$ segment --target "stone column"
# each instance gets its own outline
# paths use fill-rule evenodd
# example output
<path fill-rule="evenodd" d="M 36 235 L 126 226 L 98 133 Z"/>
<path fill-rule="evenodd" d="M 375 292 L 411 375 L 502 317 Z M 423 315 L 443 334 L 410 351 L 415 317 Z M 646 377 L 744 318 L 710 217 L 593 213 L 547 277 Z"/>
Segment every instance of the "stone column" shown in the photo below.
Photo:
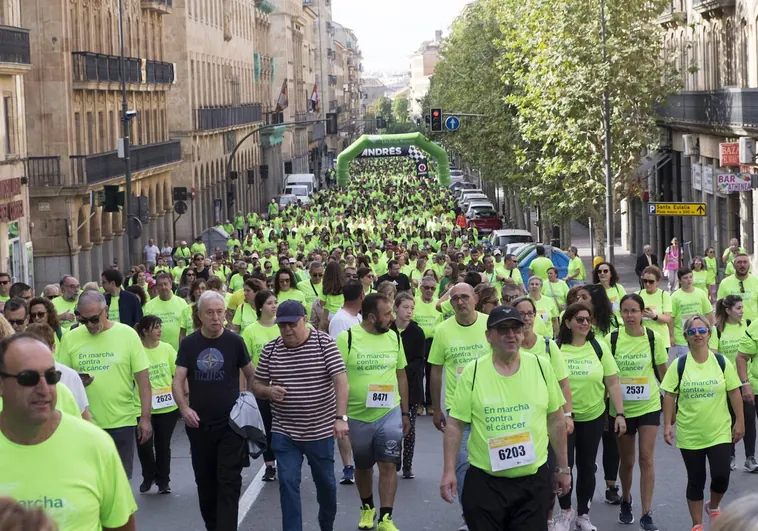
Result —
<path fill-rule="evenodd" d="M 158 247 L 162 247 L 162 242 L 164 239 L 169 241 L 173 248 L 175 236 L 173 232 L 173 215 L 174 217 L 173 210 L 169 209 L 164 211 L 163 220 L 163 234 L 162 238 L 161 243 Z M 187 213 L 182 216 L 189 215 Z"/>
<path fill-rule="evenodd" d="M 680 162 L 681 196 L 682 202 L 692 202 L 692 186 L 691 163 L 691 158 L 682 156 L 678 158 Z M 680 243 L 683 247 L 686 240 L 691 242 L 693 256 L 699 254 L 697 242 L 695 238 L 693 226 L 693 218 L 688 216 L 682 217 L 682 240 Z"/>
<path fill-rule="evenodd" d="M 114 237 L 112 227 L 112 213 L 107 213 L 103 212 L 102 217 L 103 249 L 103 265 L 104 269 L 108 268 L 113 264 L 114 260 L 113 237 Z"/>
<path fill-rule="evenodd" d="M 123 240 L 124 236 L 123 217 L 121 213 L 117 214 L 115 213 L 111 215 L 111 229 L 113 233 L 113 262 L 117 264 L 119 269 L 123 272 L 129 266 L 124 264 L 124 242 Z"/>
<path fill-rule="evenodd" d="M 91 268 L 90 275 L 87 279 L 81 278 L 80 282 L 99 280 L 101 274 L 103 270 L 103 264 L 102 245 L 103 241 L 102 218 L 102 207 L 98 207 L 96 213 L 90 220 L 91 240 L 93 246 L 91 252 Z"/>

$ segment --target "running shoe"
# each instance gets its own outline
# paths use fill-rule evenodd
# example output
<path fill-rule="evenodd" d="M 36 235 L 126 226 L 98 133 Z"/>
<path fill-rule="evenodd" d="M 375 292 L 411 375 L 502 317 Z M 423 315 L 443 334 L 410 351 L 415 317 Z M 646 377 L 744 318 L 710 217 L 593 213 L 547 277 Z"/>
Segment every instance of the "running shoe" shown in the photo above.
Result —
<path fill-rule="evenodd" d="M 748 472 L 754 472 L 758 471 L 758 461 L 756 461 L 755 457 L 751 456 L 746 459 L 744 465 L 744 469 Z"/>
<path fill-rule="evenodd" d="M 276 469 L 274 466 L 266 465 L 265 471 L 263 477 L 262 476 L 262 481 L 267 482 L 272 482 L 275 480 L 276 474 Z"/>
<path fill-rule="evenodd" d="M 709 524 L 711 524 L 712 525 L 715 520 L 719 517 L 721 512 L 719 507 L 712 509 L 710 505 L 710 501 L 708 501 L 705 505 L 705 511 L 708 515 L 710 520 Z"/>
<path fill-rule="evenodd" d="M 692 527 L 691 531 L 704 531 L 704 528 L 702 524 L 699 524 Z"/>
<path fill-rule="evenodd" d="M 576 531 L 597 531 L 597 529 L 591 522 L 588 514 L 578 516 L 575 523 L 575 527 Z"/>
<path fill-rule="evenodd" d="M 731 456 L 730 461 L 730 470 L 734 471 L 734 469 L 735 471 L 737 466 L 736 464 L 736 460 L 735 456 Z"/>
<path fill-rule="evenodd" d="M 458 529 L 458 531 L 469 531 L 469 529 L 468 525 L 464 523 Z"/>
<path fill-rule="evenodd" d="M 372 530 L 375 526 L 374 522 L 376 515 L 376 509 L 368 506 L 369 505 L 363 505 L 360 510 L 360 514 L 361 514 L 359 523 L 358 528 L 362 530 Z"/>
<path fill-rule="evenodd" d="M 434 409 L 432 406 L 428 406 L 426 409 L 426 415 L 429 416 L 433 416 L 434 414 Z"/>
<path fill-rule="evenodd" d="M 146 493 L 150 491 L 154 483 L 152 480 L 147 480 L 146 478 L 141 484 L 139 488 L 140 493 Z"/>
<path fill-rule="evenodd" d="M 403 471 L 402 475 L 403 479 L 414 479 L 415 477 L 412 470 L 410 469 L 406 470 L 403 470 Z"/>
<path fill-rule="evenodd" d="M 571 525 L 574 515 L 573 509 L 569 509 L 567 510 L 560 510 L 554 517 L 554 525 L 555 531 L 570 531 Z"/>
<path fill-rule="evenodd" d="M 622 499 L 620 503 L 620 510 L 618 518 L 619 523 L 626 524 L 632 524 L 634 521 L 632 506 L 632 502 L 631 497 L 629 502 L 625 501 Z"/>
<path fill-rule="evenodd" d="M 343 475 L 340 483 L 344 485 L 349 485 L 354 484 L 355 480 L 354 481 L 354 476 L 355 470 L 354 466 L 349 465 L 343 467 Z"/>
<path fill-rule="evenodd" d="M 615 485 L 607 488 L 605 492 L 605 503 L 612 505 L 619 505 L 621 502 L 621 497 L 619 493 L 619 486 Z"/>
<path fill-rule="evenodd" d="M 641 517 L 640 522 L 640 528 L 644 531 L 659 531 L 657 526 L 653 523 L 652 516 L 652 512 L 648 512 Z"/>
<path fill-rule="evenodd" d="M 163 485 L 158 485 L 158 488 L 159 494 L 170 494 L 171 492 L 170 486 L 167 484 Z"/>
<path fill-rule="evenodd" d="M 555 524 L 554 520 L 550 519 L 552 520 L 548 520 L 547 530 L 550 531 L 555 531 Z"/>
<path fill-rule="evenodd" d="M 417 407 L 417 416 L 424 416 L 425 409 L 424 406 L 420 405 L 418 406 Z"/>
<path fill-rule="evenodd" d="M 399 531 L 395 525 L 390 515 L 386 514 L 379 522 L 377 527 L 377 531 Z"/>

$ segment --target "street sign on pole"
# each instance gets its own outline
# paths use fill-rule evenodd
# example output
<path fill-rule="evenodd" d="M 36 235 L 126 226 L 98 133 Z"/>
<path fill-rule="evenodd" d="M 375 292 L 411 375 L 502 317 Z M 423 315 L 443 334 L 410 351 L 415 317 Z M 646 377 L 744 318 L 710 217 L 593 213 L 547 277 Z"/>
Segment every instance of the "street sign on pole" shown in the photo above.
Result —
<path fill-rule="evenodd" d="M 447 130 L 451 131 L 455 131 L 459 129 L 460 125 L 460 120 L 458 117 L 454 116 L 450 116 L 446 118 L 445 122 L 445 126 Z"/>
<path fill-rule="evenodd" d="M 706 203 L 648 203 L 649 215 L 664 216 L 692 216 L 701 217 L 706 216 Z"/>

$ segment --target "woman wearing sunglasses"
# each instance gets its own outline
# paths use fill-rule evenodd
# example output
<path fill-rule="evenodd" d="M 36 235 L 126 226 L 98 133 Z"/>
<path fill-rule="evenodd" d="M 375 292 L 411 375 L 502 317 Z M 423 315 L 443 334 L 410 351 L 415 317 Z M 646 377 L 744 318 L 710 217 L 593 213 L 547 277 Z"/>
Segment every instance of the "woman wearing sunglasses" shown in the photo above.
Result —
<path fill-rule="evenodd" d="M 302 291 L 297 289 L 297 280 L 292 270 L 288 268 L 278 269 L 274 277 L 274 292 L 277 298 L 279 304 L 288 300 L 295 300 L 299 302 L 304 306 L 306 305 L 305 296 Z"/>
<path fill-rule="evenodd" d="M 621 318 L 620 311 L 620 303 L 621 299 L 626 293 L 625 288 L 619 282 L 619 277 L 613 265 L 604 261 L 597 264 L 593 272 L 593 283 L 601 285 L 605 290 L 612 307 L 616 319 L 620 322 Z"/>
<path fill-rule="evenodd" d="M 153 314 L 142 318 L 135 328 L 141 340 L 150 364 L 149 370 L 152 401 L 151 423 L 153 428 L 153 437 L 141 445 L 137 440 L 138 455 L 142 470 L 143 480 L 139 488 L 140 493 L 147 493 L 155 483 L 160 494 L 170 494 L 171 438 L 179 416 L 171 388 L 173 377 L 176 371 L 176 352 L 172 345 L 161 341 L 162 329 L 162 320 Z"/>
<path fill-rule="evenodd" d="M 729 295 L 717 301 L 715 315 L 716 323 L 713 327 L 709 341 L 709 347 L 713 353 L 720 354 L 730 361 L 739 372 L 736 358 L 744 337 L 745 337 L 751 322 L 743 318 L 744 307 L 742 298 L 737 295 Z M 756 416 L 754 404 L 743 400 L 743 404 L 745 431 L 744 442 L 746 460 L 743 468 L 750 473 L 758 470 L 758 463 L 755 458 L 756 432 Z M 735 448 L 732 444 L 731 452 L 730 469 L 736 470 Z M 730 410 L 733 421 L 735 414 Z M 748 339 L 753 336 L 747 335 Z"/>
<path fill-rule="evenodd" d="M 29 323 L 46 323 L 51 327 L 55 335 L 55 344 L 58 345 L 62 336 L 62 330 L 57 313 L 51 301 L 43 297 L 38 297 L 32 299 L 29 303 Z"/>
<path fill-rule="evenodd" d="M 704 260 L 705 266 L 707 273 L 707 278 L 706 282 L 709 289 L 709 296 L 712 303 L 715 303 L 717 294 L 718 263 L 715 253 L 715 250 L 712 246 L 706 249 Z"/>
<path fill-rule="evenodd" d="M 660 269 L 655 266 L 647 266 L 639 277 L 644 289 L 637 292 L 644 302 L 643 317 L 644 326 L 658 333 L 664 342 L 667 351 L 672 346 L 673 332 L 672 303 L 671 296 L 658 286 L 662 275 Z"/>
<path fill-rule="evenodd" d="M 696 315 L 687 319 L 683 326 L 688 352 L 673 362 L 660 387 L 666 392 L 664 400 L 664 441 L 671 446 L 675 440 L 673 422 L 676 414 L 676 443 L 681 453 L 687 472 L 686 498 L 692 521 L 692 531 L 703 531 L 703 510 L 711 521 L 719 516 L 721 499 L 729 486 L 731 445 L 738 442 L 744 436 L 744 420 L 739 378 L 732 364 L 725 357 L 711 352 L 708 347 L 711 330 L 710 321 L 702 315 Z M 704 504 L 704 491 L 706 484 L 706 460 L 710 469 L 710 500 Z M 736 418 L 732 428 L 728 404 L 733 408 Z"/>
<path fill-rule="evenodd" d="M 582 302 L 569 305 L 562 317 L 557 342 L 568 366 L 574 419 L 574 431 L 567 439 L 569 468 L 576 464 L 577 515 L 575 527 L 576 531 L 596 531 L 589 518 L 590 505 L 595 488 L 595 465 L 598 447 L 603 434 L 605 423 L 605 395 L 609 395 L 616 412 L 612 430 L 620 437 L 626 432 L 626 426 L 622 396 L 618 378 L 618 368 L 607 344 L 596 339 L 592 330 L 592 310 Z M 573 481 L 572 476 L 572 489 L 558 499 L 562 512 L 555 518 L 555 529 L 568 530 L 574 515 L 571 500 Z"/>
<path fill-rule="evenodd" d="M 183 323 L 180 329 L 180 342 L 188 335 L 194 332 L 199 326 L 199 319 L 197 318 L 196 303 L 199 298 L 207 289 L 207 285 L 204 279 L 193 280 L 190 290 L 189 303 L 184 312 L 183 319 Z"/>
<path fill-rule="evenodd" d="M 628 294 L 621 299 L 622 327 L 608 336 L 607 341 L 619 369 L 619 377 L 627 426 L 624 436 L 618 438 L 620 463 L 619 472 L 622 494 L 618 521 L 627 525 L 634 522 L 631 491 L 635 458 L 635 435 L 639 435 L 640 502 L 642 510 L 640 526 L 644 531 L 654 531 L 658 529 L 652 521 L 651 508 L 655 480 L 654 453 L 658 427 L 660 423 L 661 404 L 658 382 L 666 373 L 668 357 L 663 336 L 648 327 L 650 314 L 642 297 L 637 294 Z M 608 422 L 612 423 L 617 411 L 611 403 Z M 653 266 L 648 266 L 642 274 L 643 280 L 651 274 L 644 273 Z M 666 328 L 665 339 L 669 335 Z"/>
<path fill-rule="evenodd" d="M 691 262 L 690 267 L 693 273 L 693 285 L 697 288 L 709 294 L 710 292 L 710 288 L 708 284 L 708 273 L 706 269 L 704 260 L 700 256 L 695 256 Z"/>
<path fill-rule="evenodd" d="M 692 271 L 686 267 L 677 271 L 679 287 L 672 295 L 673 342 L 672 346 L 676 357 L 684 355 L 688 352 L 688 347 L 684 332 L 684 323 L 691 317 L 695 315 L 705 315 L 710 324 L 714 322 L 711 304 L 707 295 L 694 287 Z"/>

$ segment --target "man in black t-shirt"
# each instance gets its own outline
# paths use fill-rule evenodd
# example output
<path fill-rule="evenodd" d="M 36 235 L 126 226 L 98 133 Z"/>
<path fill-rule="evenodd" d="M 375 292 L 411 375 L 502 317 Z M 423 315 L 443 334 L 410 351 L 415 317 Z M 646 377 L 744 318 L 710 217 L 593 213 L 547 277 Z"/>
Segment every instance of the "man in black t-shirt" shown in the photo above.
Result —
<path fill-rule="evenodd" d="M 411 285 L 408 276 L 400 272 L 400 263 L 396 260 L 390 260 L 388 263 L 388 272 L 377 279 L 377 286 L 384 281 L 392 282 L 397 288 L 397 292 L 406 291 L 411 292 Z"/>
<path fill-rule="evenodd" d="M 177 357 L 176 372 L 173 383 L 173 394 L 185 423 L 191 451 L 192 464 L 198 491 L 200 511 L 207 529 L 219 531 L 236 531 L 241 482 L 241 469 L 248 464 L 244 439 L 229 427 L 230 413 L 240 393 L 240 369 L 246 377 L 248 391 L 252 390 L 254 371 L 244 342 L 240 336 L 224 329 L 225 303 L 223 296 L 214 291 L 206 291 L 198 300 L 197 309 L 202 328 L 182 340 Z M 185 398 L 184 391 L 187 382 L 189 386 L 190 402 Z"/>

